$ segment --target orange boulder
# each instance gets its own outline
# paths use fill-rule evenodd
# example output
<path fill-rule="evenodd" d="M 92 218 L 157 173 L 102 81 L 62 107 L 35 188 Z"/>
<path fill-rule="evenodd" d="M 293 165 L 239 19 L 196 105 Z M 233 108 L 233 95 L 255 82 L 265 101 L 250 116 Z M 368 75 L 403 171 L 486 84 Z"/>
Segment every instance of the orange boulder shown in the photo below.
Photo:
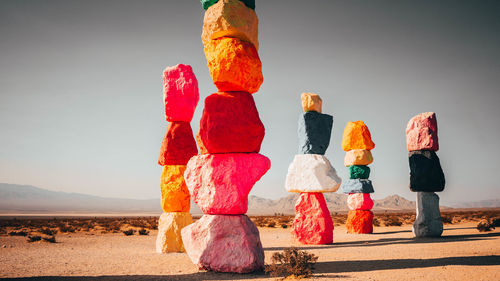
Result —
<path fill-rule="evenodd" d="M 365 122 L 361 121 L 348 122 L 346 126 L 343 134 L 342 145 L 342 149 L 345 151 L 356 149 L 364 149 L 369 150 L 374 149 L 375 145 L 372 140 L 370 132 L 368 128 L 364 123 Z"/>
<path fill-rule="evenodd" d="M 164 212 L 189 212 L 190 208 L 190 195 L 184 179 L 184 173 L 186 169 L 186 165 L 165 165 L 161 177 L 161 202 L 162 208 Z"/>
<path fill-rule="evenodd" d="M 366 234 L 373 233 L 373 213 L 368 210 L 349 210 L 346 224 L 347 232 L 349 233 L 362 234 Z"/>
<path fill-rule="evenodd" d="M 254 93 L 258 91 L 263 81 L 261 62 L 255 47 L 250 43 L 234 38 L 223 37 L 215 40 L 212 40 L 206 45 L 204 50 L 207 61 L 210 74 L 215 85 L 220 92 L 242 91 L 243 92 Z"/>
<path fill-rule="evenodd" d="M 202 39 L 204 47 L 212 40 L 223 37 L 231 37 L 240 39 L 252 43 L 258 50 L 258 19 L 254 10 L 247 7 L 241 0 L 219 0 L 216 4 L 212 5 L 205 13 L 203 25 Z"/>

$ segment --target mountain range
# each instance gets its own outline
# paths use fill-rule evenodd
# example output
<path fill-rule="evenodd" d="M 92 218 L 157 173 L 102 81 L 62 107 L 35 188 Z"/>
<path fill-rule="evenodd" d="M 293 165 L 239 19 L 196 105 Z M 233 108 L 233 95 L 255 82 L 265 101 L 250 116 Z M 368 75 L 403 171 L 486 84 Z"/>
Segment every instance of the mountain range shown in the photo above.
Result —
<path fill-rule="evenodd" d="M 28 185 L 23 185 L 0 183 L 0 214 L 101 214 L 152 214 L 156 215 L 161 213 L 160 199 L 146 199 L 148 200 L 111 198 L 75 193 L 53 191 Z M 249 202 L 248 215 L 271 215 L 276 213 L 285 214 L 294 214 L 294 207 L 299 195 L 295 193 L 275 200 L 249 195 Z M 374 200 L 374 211 L 384 211 L 415 210 L 415 203 L 397 195 L 393 195 L 379 200 Z M 324 193 L 328 208 L 332 212 L 348 212 L 347 201 L 347 195 L 335 193 Z M 467 203 L 470 208 L 491 207 L 500 207 L 500 200 L 488 200 L 482 203 L 478 202 Z M 190 212 L 197 215 L 202 213 L 196 204 L 192 203 Z"/>

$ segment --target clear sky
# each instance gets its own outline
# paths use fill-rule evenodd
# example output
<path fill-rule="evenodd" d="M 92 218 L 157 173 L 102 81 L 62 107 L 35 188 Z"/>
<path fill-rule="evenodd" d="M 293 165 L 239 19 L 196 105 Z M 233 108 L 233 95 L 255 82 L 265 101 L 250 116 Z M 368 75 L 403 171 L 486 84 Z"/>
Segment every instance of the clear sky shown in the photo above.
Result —
<path fill-rule="evenodd" d="M 375 144 L 371 178 L 375 187 L 374 199 L 396 194 L 415 200 L 408 187 L 409 173 L 404 128 L 411 117 L 421 112 L 434 111 L 437 115 L 441 148 L 438 152 L 447 180 L 446 190 L 439 194 L 443 203 L 500 198 L 497 174 L 500 167 L 500 1 L 324 1 L 256 0 L 256 11 L 259 17 L 260 56 L 263 66 L 264 82 L 259 92 L 254 95 L 266 132 L 261 152 L 272 160 L 272 168 L 253 189 L 250 194 L 270 198 L 285 196 L 284 182 L 288 166 L 297 152 L 297 120 L 301 112 L 300 95 L 303 91 L 317 92 L 323 98 L 323 112 L 334 116 L 334 126 L 330 146 L 326 154 L 342 178 L 348 178 L 348 170 L 343 165 L 344 152 L 340 146 L 342 133 L 347 121 L 363 120 L 369 127 Z M 161 74 L 164 67 L 181 63 L 192 65 L 199 82 L 200 101 L 191 125 L 197 131 L 205 97 L 216 91 L 209 74 L 200 38 L 204 11 L 197 0 L 155 1 L 74 1 L 70 0 L 52 1 L 0 0 L 0 182 L 29 184 L 53 190 L 126 198 L 159 198 L 161 167 L 156 164 L 162 139 L 167 127 L 163 112 Z"/>

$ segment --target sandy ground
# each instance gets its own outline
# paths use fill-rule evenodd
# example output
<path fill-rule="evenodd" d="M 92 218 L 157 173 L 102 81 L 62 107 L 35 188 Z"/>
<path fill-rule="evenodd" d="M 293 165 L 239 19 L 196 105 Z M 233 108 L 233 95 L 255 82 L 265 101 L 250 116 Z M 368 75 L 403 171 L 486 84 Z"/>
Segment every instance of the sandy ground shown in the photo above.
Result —
<path fill-rule="evenodd" d="M 475 223 L 446 225 L 442 238 L 414 239 L 409 226 L 395 227 L 376 227 L 373 235 L 347 235 L 344 226 L 336 227 L 334 234 L 335 243 L 331 245 L 313 246 L 294 245 L 320 256 L 312 280 L 500 280 L 500 228 L 493 232 L 479 233 L 475 228 Z M 250 274 L 244 275 L 215 273 L 199 271 L 184 253 L 162 254 L 155 254 L 155 233 L 145 236 L 125 236 L 121 234 L 90 235 L 89 233 L 57 235 L 57 244 L 43 242 L 27 243 L 25 237 L 0 236 L 0 280 L 12 278 L 19 280 L 241 280 L 245 279 L 266 280 L 276 280 L 263 274 Z M 293 244 L 288 229 L 260 228 L 260 232 L 266 255 L 266 263 L 269 263 L 271 254 Z"/>

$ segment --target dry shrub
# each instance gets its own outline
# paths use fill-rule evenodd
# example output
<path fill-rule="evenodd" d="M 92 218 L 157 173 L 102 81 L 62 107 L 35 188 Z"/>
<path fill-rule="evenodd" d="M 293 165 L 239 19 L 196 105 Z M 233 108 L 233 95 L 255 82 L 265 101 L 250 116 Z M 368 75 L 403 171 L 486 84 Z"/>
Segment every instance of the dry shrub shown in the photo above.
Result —
<path fill-rule="evenodd" d="M 376 227 L 380 226 L 380 222 L 377 218 L 373 218 L 373 226 L 378 226 Z"/>
<path fill-rule="evenodd" d="M 56 243 L 56 241 L 55 236 L 51 236 L 49 237 L 42 237 L 43 240 L 50 243 Z"/>
<path fill-rule="evenodd" d="M 443 223 L 446 224 L 452 224 L 453 222 L 453 218 L 455 218 L 451 215 L 442 215 L 441 218 Z"/>
<path fill-rule="evenodd" d="M 486 232 L 491 231 L 496 227 L 487 220 L 485 219 L 483 220 L 481 220 L 476 227 L 477 228 L 479 232 Z"/>
<path fill-rule="evenodd" d="M 57 231 L 52 230 L 49 228 L 44 227 L 44 229 L 43 227 L 40 231 L 41 233 L 49 236 L 53 236 Z"/>
<path fill-rule="evenodd" d="M 40 241 L 42 239 L 41 236 L 35 235 L 33 236 L 28 236 L 27 241 L 29 242 L 33 242 Z"/>
<path fill-rule="evenodd" d="M 385 226 L 401 226 L 402 224 L 402 223 L 399 219 L 399 218 L 395 216 L 391 216 L 389 217 L 388 217 L 386 221 L 384 223 Z"/>
<path fill-rule="evenodd" d="M 138 231 L 139 235 L 149 235 L 149 231 L 144 228 L 143 228 Z"/>
<path fill-rule="evenodd" d="M 494 227 L 500 227 L 500 218 L 497 218 L 493 219 L 491 224 L 489 225 L 492 225 Z"/>
<path fill-rule="evenodd" d="M 22 230 L 18 231 L 12 231 L 8 233 L 8 235 L 13 236 L 24 236 L 24 237 L 28 235 L 28 233 L 26 231 Z"/>
<path fill-rule="evenodd" d="M 129 229 L 122 232 L 127 236 L 133 235 L 135 232 L 135 230 L 133 229 Z"/>
<path fill-rule="evenodd" d="M 311 253 L 305 251 L 301 251 L 293 247 L 285 249 L 283 252 L 277 252 L 272 255 L 271 260 L 272 264 L 266 266 L 265 271 L 273 277 L 287 277 L 289 276 L 302 277 L 306 278 L 311 276 L 314 265 L 317 261 L 318 257 Z"/>

